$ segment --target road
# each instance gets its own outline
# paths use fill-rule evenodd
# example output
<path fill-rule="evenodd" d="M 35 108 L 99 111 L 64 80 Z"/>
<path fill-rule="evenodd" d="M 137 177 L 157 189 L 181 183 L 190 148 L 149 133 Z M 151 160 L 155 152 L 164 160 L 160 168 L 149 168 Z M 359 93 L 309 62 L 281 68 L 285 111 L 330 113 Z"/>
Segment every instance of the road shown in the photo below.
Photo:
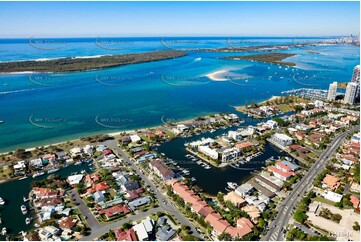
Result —
<path fill-rule="evenodd" d="M 121 220 L 107 224 L 100 225 L 100 227 L 96 228 L 92 228 L 91 233 L 90 235 L 83 237 L 78 240 L 83 241 L 91 241 L 95 239 L 95 238 L 99 238 L 102 235 L 112 230 L 119 228 L 124 224 L 130 222 L 140 220 L 146 217 L 156 213 L 160 211 L 160 212 L 164 212 L 164 209 L 160 207 L 156 208 L 153 208 L 141 213 L 129 216 Z"/>
<path fill-rule="evenodd" d="M 116 140 L 109 140 L 102 143 L 106 145 L 123 158 L 125 162 L 129 164 L 129 165 L 145 183 L 148 187 L 149 186 L 152 191 L 154 191 L 155 196 L 158 200 L 161 207 L 162 207 L 163 211 L 169 212 L 178 222 L 185 225 L 189 227 L 192 232 L 192 235 L 202 238 L 202 237 L 197 231 L 194 226 L 173 204 L 168 198 L 167 196 L 166 196 L 158 190 L 157 186 L 145 175 L 141 171 L 134 163 L 118 146 Z"/>
<path fill-rule="evenodd" d="M 301 180 L 297 184 L 287 197 L 278 208 L 278 212 L 276 218 L 272 221 L 268 227 L 269 229 L 265 236 L 260 240 L 267 241 L 281 241 L 285 239 L 285 234 L 286 228 L 292 215 L 294 209 L 300 200 L 305 194 L 307 190 L 311 187 L 316 177 L 326 168 L 327 162 L 331 156 L 343 142 L 344 138 L 353 132 L 359 130 L 359 127 L 355 127 L 348 131 L 338 135 L 336 135 L 332 142 L 328 146 L 324 152 L 320 155 L 318 160 L 312 165 L 308 171 Z"/>
<path fill-rule="evenodd" d="M 78 193 L 75 189 L 74 189 L 69 192 L 69 194 L 71 199 L 75 199 L 75 201 L 77 208 L 78 208 L 88 224 L 88 226 L 92 229 L 99 229 L 101 226 L 97 219 L 96 219 L 92 213 L 81 198 Z"/>

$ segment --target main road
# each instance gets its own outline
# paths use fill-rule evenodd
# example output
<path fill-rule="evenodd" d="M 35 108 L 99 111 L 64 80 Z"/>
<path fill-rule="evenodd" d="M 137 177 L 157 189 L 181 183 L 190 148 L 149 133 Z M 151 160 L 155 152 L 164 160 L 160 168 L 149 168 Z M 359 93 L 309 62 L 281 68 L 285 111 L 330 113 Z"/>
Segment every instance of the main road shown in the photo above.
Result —
<path fill-rule="evenodd" d="M 87 236 L 81 238 L 80 240 L 85 241 L 90 241 L 101 236 L 106 233 L 117 228 L 121 227 L 124 223 L 132 221 L 136 221 L 157 212 L 168 212 L 181 224 L 188 226 L 193 233 L 192 234 L 197 237 L 202 238 L 202 237 L 197 231 L 194 227 L 172 203 L 167 197 L 158 190 L 156 186 L 134 163 L 118 146 L 116 140 L 109 140 L 101 143 L 109 147 L 120 156 L 121 156 L 126 163 L 137 173 L 149 188 L 154 191 L 155 197 L 159 200 L 160 207 L 153 208 L 145 212 L 141 212 L 137 214 L 129 216 L 121 220 L 111 223 L 107 224 L 91 223 L 91 233 Z M 84 211 L 88 219 L 94 216 L 89 214 Z M 88 224 L 90 222 L 87 220 Z"/>
<path fill-rule="evenodd" d="M 136 172 L 138 176 L 140 176 L 147 186 L 151 188 L 154 192 L 155 196 L 158 200 L 160 205 L 163 209 L 163 211 L 169 212 L 178 222 L 185 225 L 189 227 L 192 232 L 193 235 L 197 237 L 202 238 L 202 237 L 195 228 L 193 224 L 173 205 L 172 201 L 168 199 L 169 198 L 162 193 L 161 193 L 155 184 L 137 167 L 134 163 L 118 146 L 116 140 L 109 140 L 102 143 L 106 145 L 111 148 L 122 157 L 125 162 Z"/>
<path fill-rule="evenodd" d="M 292 215 L 292 211 L 311 186 L 316 178 L 325 168 L 330 157 L 342 143 L 345 137 L 351 133 L 359 130 L 359 127 L 355 127 L 341 134 L 336 135 L 332 142 L 328 146 L 325 151 L 321 153 L 318 160 L 311 166 L 309 170 L 304 176 L 297 184 L 287 197 L 282 203 L 279 207 L 277 216 L 268 226 L 269 229 L 265 236 L 261 239 L 264 241 L 280 241 L 285 240 L 285 234 L 286 228 Z"/>

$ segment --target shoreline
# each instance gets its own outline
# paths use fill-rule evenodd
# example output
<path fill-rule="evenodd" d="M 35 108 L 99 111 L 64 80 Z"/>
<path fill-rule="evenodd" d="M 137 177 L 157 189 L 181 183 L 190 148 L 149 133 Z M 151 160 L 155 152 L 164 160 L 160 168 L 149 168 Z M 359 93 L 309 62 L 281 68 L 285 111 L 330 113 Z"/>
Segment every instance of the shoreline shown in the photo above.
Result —
<path fill-rule="evenodd" d="M 95 135 L 108 135 L 112 137 L 115 137 L 121 133 L 135 133 L 138 131 L 144 131 L 148 129 L 154 129 L 161 128 L 164 124 L 165 123 L 157 125 L 152 126 L 137 128 L 129 129 L 125 130 L 121 130 L 110 132 L 97 132 L 86 134 L 80 137 L 79 138 L 79 134 L 77 138 L 68 139 L 64 138 L 59 138 L 61 141 L 46 143 L 42 145 L 33 146 L 29 145 L 31 147 L 25 148 L 23 148 L 27 151 L 32 151 L 39 147 L 46 147 L 64 144 L 68 142 L 72 142 L 81 141 L 81 138 L 83 138 Z M 199 117 L 207 116 L 215 114 L 222 112 L 223 111 L 208 113 L 207 113 L 203 115 L 198 115 L 190 118 L 186 118 L 175 123 L 180 124 L 184 123 L 195 119 Z M 3 152 L 0 152 L 0 155 L 6 155 L 10 152 L 14 152 L 17 149 L 22 148 L 24 147 L 18 146 L 17 148 L 8 150 Z M 244 114 L 240 108 L 244 108 L 244 106 L 234 106 L 228 105 L 233 108 L 238 112 L 244 115 Z M 271 98 L 270 98 L 256 104 L 261 104 L 274 99 L 281 97 L 282 96 L 271 96 Z"/>
<path fill-rule="evenodd" d="M 277 96 L 273 95 L 272 97 L 261 102 L 257 103 L 254 104 L 260 105 L 266 103 L 268 101 L 272 101 L 278 98 L 280 98 L 283 96 Z M 232 107 L 237 111 L 243 113 L 245 109 L 245 108 L 244 104 L 243 106 L 230 106 Z"/>

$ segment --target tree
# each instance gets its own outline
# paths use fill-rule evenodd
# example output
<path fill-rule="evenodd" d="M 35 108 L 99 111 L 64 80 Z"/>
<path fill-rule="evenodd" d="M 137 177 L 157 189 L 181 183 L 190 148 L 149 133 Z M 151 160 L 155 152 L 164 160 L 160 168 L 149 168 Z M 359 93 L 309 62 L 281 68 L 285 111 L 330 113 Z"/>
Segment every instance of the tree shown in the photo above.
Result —
<path fill-rule="evenodd" d="M 231 241 L 232 239 L 231 235 L 225 232 L 221 234 L 218 236 L 219 241 L 220 240 L 227 241 Z"/>
<path fill-rule="evenodd" d="M 299 210 L 297 210 L 294 215 L 294 219 L 298 222 L 300 223 L 304 223 L 307 220 L 308 216 L 306 214 Z"/>
<path fill-rule="evenodd" d="M 255 102 L 253 98 L 252 100 L 251 107 L 254 108 L 255 106 Z"/>
<path fill-rule="evenodd" d="M 360 224 L 357 222 L 355 222 L 353 226 L 353 230 L 358 231 L 360 230 Z"/>
<path fill-rule="evenodd" d="M 19 158 L 20 159 L 24 159 L 29 157 L 30 153 L 31 152 L 27 152 L 25 149 L 21 148 L 17 148 L 19 149 L 16 149 L 14 153 L 15 157 Z"/>

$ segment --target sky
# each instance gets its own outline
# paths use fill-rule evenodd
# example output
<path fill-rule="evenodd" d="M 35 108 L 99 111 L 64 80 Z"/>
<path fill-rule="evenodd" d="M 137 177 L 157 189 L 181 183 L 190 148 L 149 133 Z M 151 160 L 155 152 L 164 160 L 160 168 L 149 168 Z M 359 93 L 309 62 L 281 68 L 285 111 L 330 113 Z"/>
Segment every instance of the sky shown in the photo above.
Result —
<path fill-rule="evenodd" d="M 358 36 L 360 27 L 360 2 L 355 2 L 0 2 L 0 38 L 58 37 L 77 37 L 116 36 L 123 37 L 152 36 L 156 37 L 163 36 L 336 36 L 353 34 Z"/>

